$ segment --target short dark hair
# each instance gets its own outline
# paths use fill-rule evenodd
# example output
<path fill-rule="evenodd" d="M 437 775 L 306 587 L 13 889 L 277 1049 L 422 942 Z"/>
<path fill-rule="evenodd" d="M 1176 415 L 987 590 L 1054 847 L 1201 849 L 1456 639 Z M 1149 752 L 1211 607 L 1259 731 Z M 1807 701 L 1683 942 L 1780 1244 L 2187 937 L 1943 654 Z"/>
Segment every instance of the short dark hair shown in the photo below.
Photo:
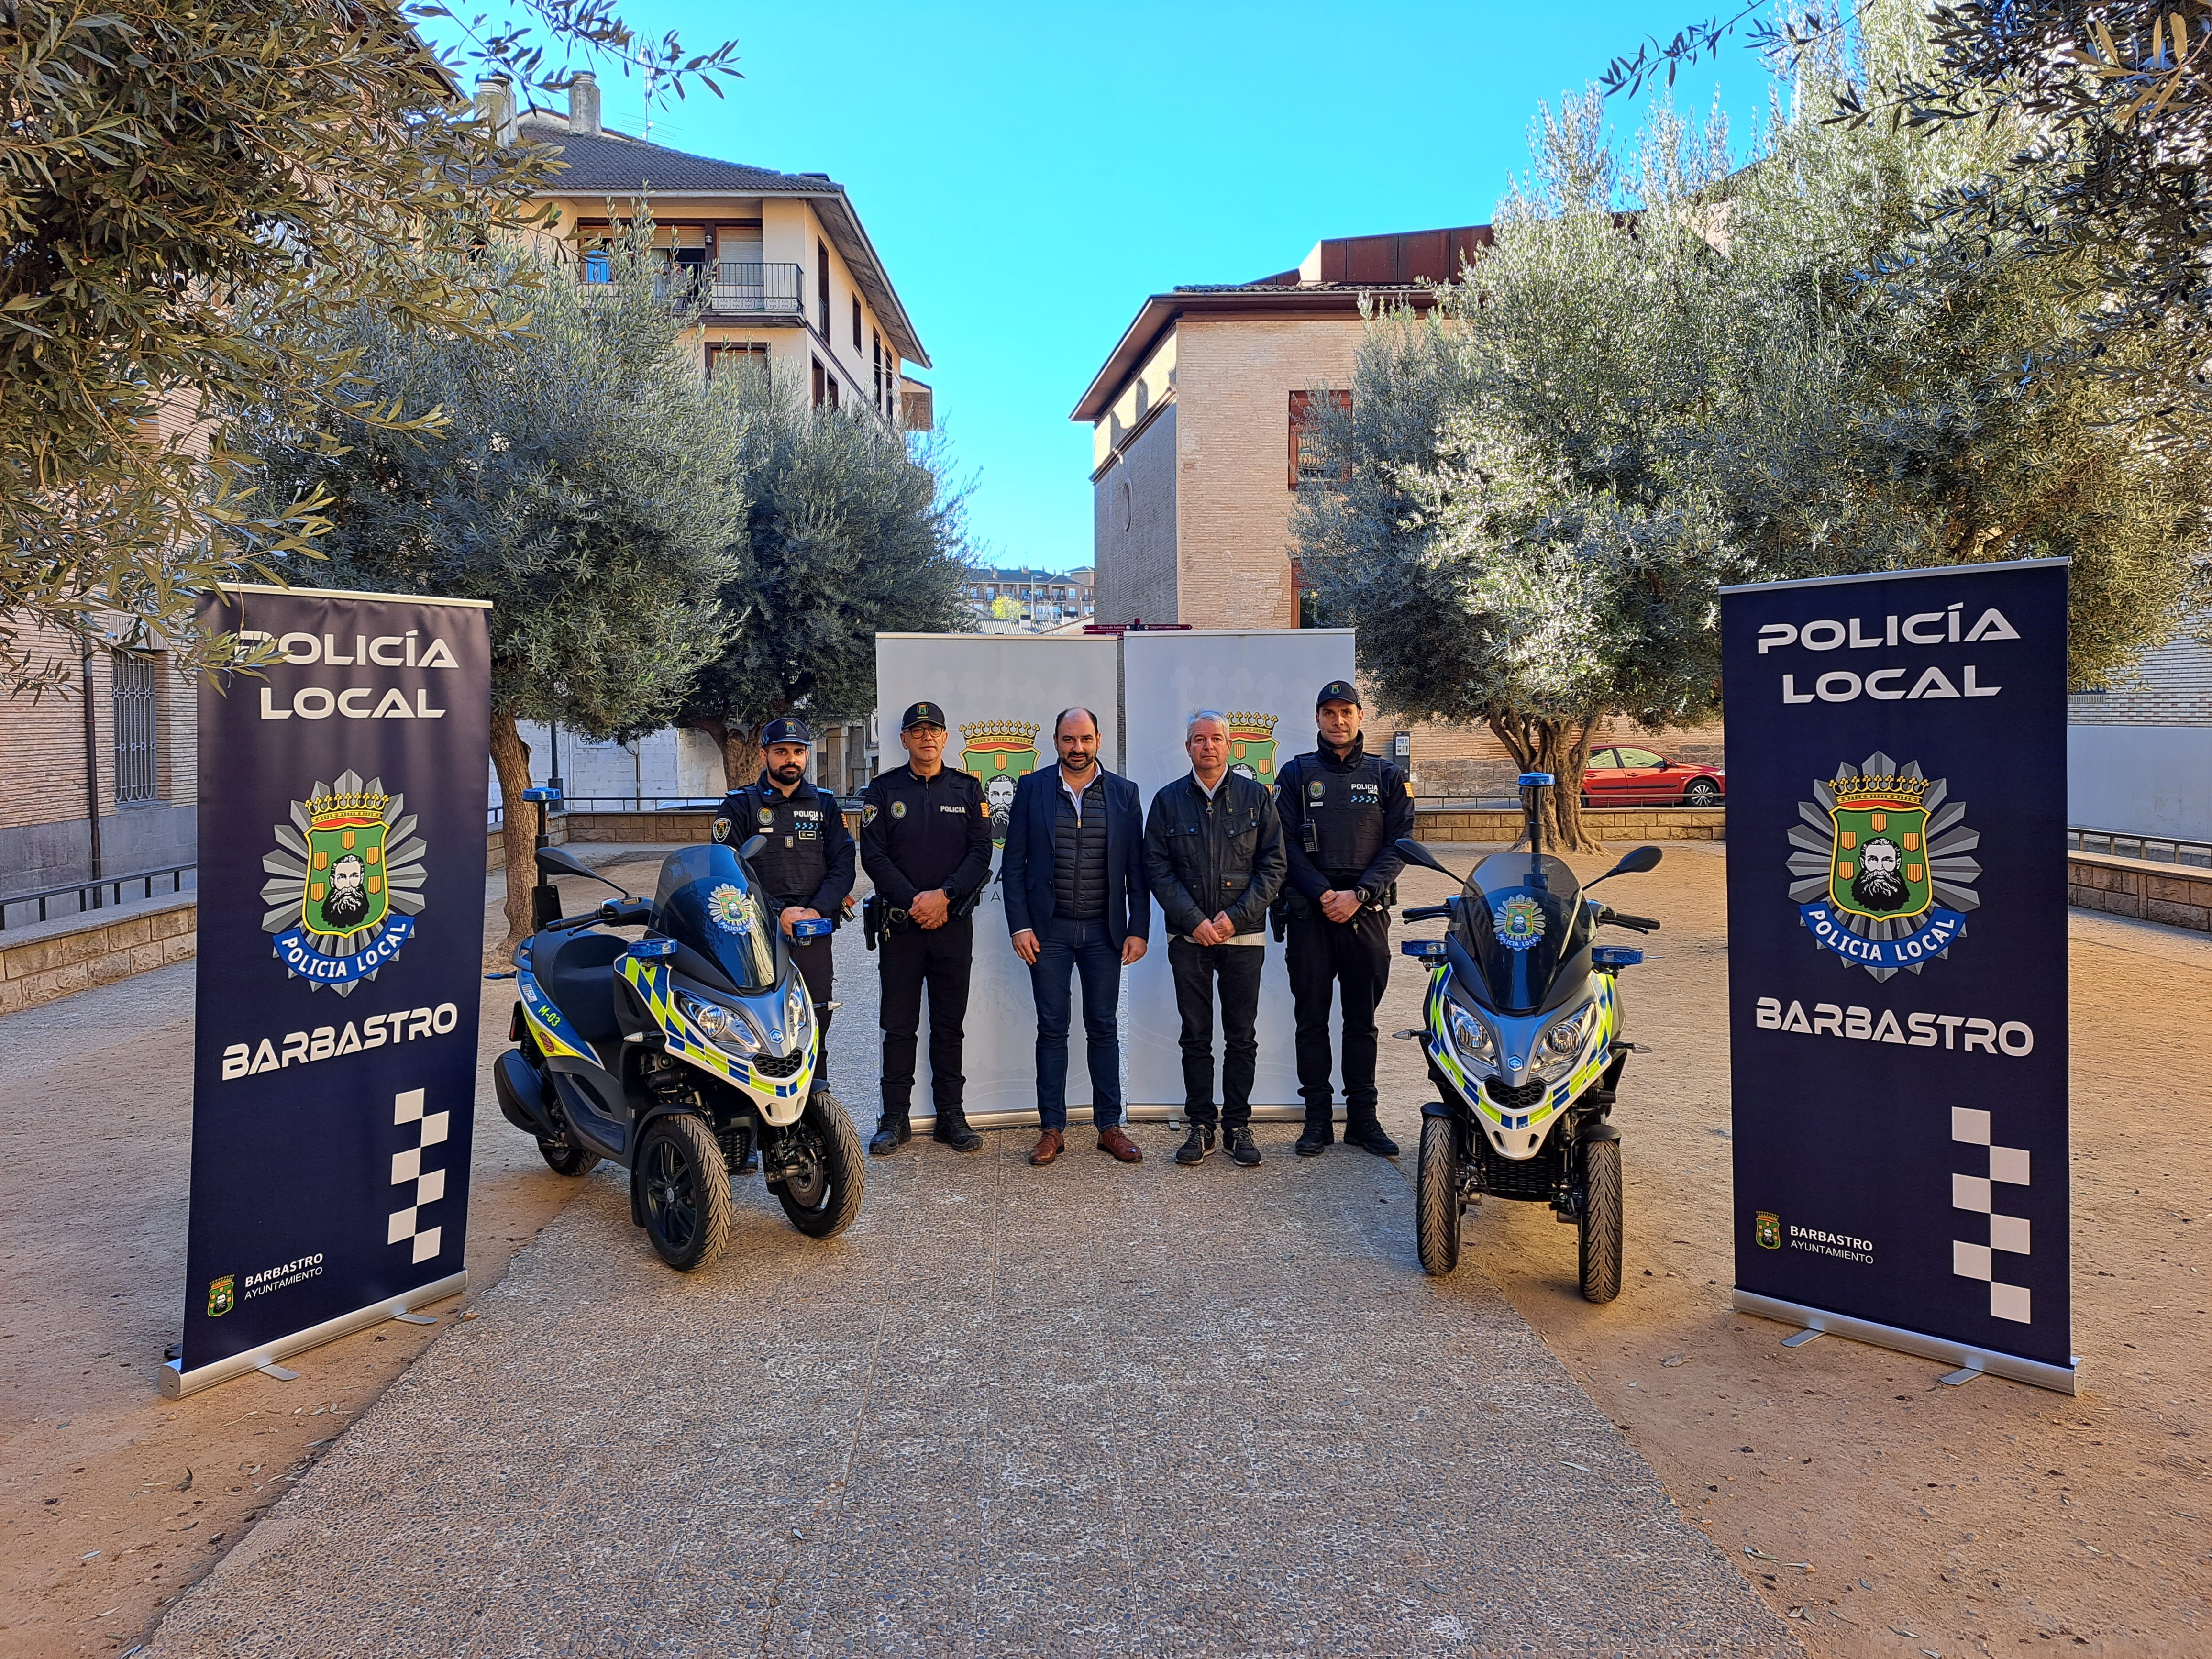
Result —
<path fill-rule="evenodd" d="M 1068 717 L 1076 714 L 1081 714 L 1090 720 L 1096 732 L 1103 732 L 1095 711 L 1082 706 L 1072 706 L 1062 710 L 1055 718 L 1052 734 L 1055 740 L 1060 734 L 1064 723 Z"/>

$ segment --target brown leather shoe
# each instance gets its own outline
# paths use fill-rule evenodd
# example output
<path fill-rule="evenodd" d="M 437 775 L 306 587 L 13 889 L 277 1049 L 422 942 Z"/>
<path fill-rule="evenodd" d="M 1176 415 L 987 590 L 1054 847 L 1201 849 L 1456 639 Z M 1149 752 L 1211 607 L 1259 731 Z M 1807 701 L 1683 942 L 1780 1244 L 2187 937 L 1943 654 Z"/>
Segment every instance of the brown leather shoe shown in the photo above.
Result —
<path fill-rule="evenodd" d="M 1142 1150 L 1117 1126 L 1100 1131 L 1097 1146 L 1118 1160 L 1126 1164 L 1139 1164 L 1143 1158 Z"/>
<path fill-rule="evenodd" d="M 1063 1151 L 1064 1139 L 1061 1131 L 1048 1129 L 1042 1130 L 1038 1140 L 1030 1157 L 1030 1163 L 1035 1166 L 1043 1166 L 1054 1161 Z"/>

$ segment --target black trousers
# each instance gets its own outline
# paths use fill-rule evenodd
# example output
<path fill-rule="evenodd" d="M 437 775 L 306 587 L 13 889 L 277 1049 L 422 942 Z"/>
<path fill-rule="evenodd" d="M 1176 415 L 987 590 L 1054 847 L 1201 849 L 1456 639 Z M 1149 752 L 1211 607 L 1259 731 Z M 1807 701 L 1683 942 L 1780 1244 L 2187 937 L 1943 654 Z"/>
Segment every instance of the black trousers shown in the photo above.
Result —
<path fill-rule="evenodd" d="M 833 998 L 833 955 L 831 936 L 822 936 L 806 941 L 787 938 L 790 953 L 814 1006 L 819 1038 L 817 1066 L 817 1078 L 826 1078 L 826 1043 L 828 1029 L 833 1017 L 826 1006 Z"/>
<path fill-rule="evenodd" d="M 1251 1089 L 1256 1067 L 1256 1016 L 1266 951 L 1262 946 L 1225 944 L 1202 947 L 1179 935 L 1170 938 L 1167 949 L 1181 1024 L 1181 1046 L 1187 1116 L 1194 1122 L 1209 1125 L 1216 1121 L 1213 1090 L 1213 1013 L 1217 982 L 1224 1041 L 1221 1074 L 1221 1124 L 1232 1128 L 1249 1122 Z"/>
<path fill-rule="evenodd" d="M 1296 1060 L 1308 1121 L 1324 1120 L 1333 1109 L 1331 1044 L 1328 1028 L 1333 987 L 1340 992 L 1341 1005 L 1341 1067 L 1347 1118 L 1352 1124 L 1376 1121 L 1377 1038 L 1374 1014 L 1387 985 L 1389 961 L 1389 917 L 1382 908 L 1362 908 L 1349 922 L 1334 924 L 1320 915 L 1317 907 L 1310 919 L 1290 918 L 1287 929 L 1287 966 L 1294 1001 Z"/>
<path fill-rule="evenodd" d="M 909 1113 L 915 1066 L 921 995 L 927 982 L 930 1005 L 930 1056 L 934 1106 L 939 1113 L 962 1107 L 965 1081 L 962 1071 L 963 1027 L 972 968 L 973 917 L 951 919 L 937 930 L 914 927 L 882 935 L 880 945 L 882 1054 L 882 1097 L 885 1115 L 904 1118 Z"/>

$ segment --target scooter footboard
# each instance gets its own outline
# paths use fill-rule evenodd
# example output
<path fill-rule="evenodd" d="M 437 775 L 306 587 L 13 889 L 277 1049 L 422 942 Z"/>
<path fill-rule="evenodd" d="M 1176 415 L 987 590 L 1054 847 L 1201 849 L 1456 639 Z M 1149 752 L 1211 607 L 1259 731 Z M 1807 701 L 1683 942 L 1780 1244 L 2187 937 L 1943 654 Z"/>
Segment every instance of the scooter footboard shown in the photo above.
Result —
<path fill-rule="evenodd" d="M 509 1049 L 500 1055 L 494 1066 L 495 1091 L 503 1115 L 517 1128 L 544 1139 L 557 1140 L 562 1138 L 545 1099 L 541 1079 L 519 1051 Z"/>

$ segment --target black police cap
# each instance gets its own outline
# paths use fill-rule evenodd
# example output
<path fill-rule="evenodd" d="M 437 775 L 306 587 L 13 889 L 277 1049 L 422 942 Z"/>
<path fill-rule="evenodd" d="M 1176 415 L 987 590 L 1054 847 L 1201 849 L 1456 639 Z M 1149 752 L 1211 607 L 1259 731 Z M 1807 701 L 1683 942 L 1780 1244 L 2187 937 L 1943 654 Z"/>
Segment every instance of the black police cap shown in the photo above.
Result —
<path fill-rule="evenodd" d="M 814 741 L 813 734 L 803 719 L 788 715 L 769 722 L 763 730 L 761 741 L 763 748 L 778 743 L 796 744 L 811 746 Z"/>
<path fill-rule="evenodd" d="M 1329 682 L 1322 688 L 1316 698 L 1316 708 L 1331 701 L 1346 701 L 1357 708 L 1363 706 L 1355 687 L 1347 681 L 1339 679 Z"/>
<path fill-rule="evenodd" d="M 940 729 L 948 729 L 948 723 L 940 705 L 923 700 L 909 706 L 902 717 L 900 730 L 904 731 L 924 726 L 933 726 Z"/>

